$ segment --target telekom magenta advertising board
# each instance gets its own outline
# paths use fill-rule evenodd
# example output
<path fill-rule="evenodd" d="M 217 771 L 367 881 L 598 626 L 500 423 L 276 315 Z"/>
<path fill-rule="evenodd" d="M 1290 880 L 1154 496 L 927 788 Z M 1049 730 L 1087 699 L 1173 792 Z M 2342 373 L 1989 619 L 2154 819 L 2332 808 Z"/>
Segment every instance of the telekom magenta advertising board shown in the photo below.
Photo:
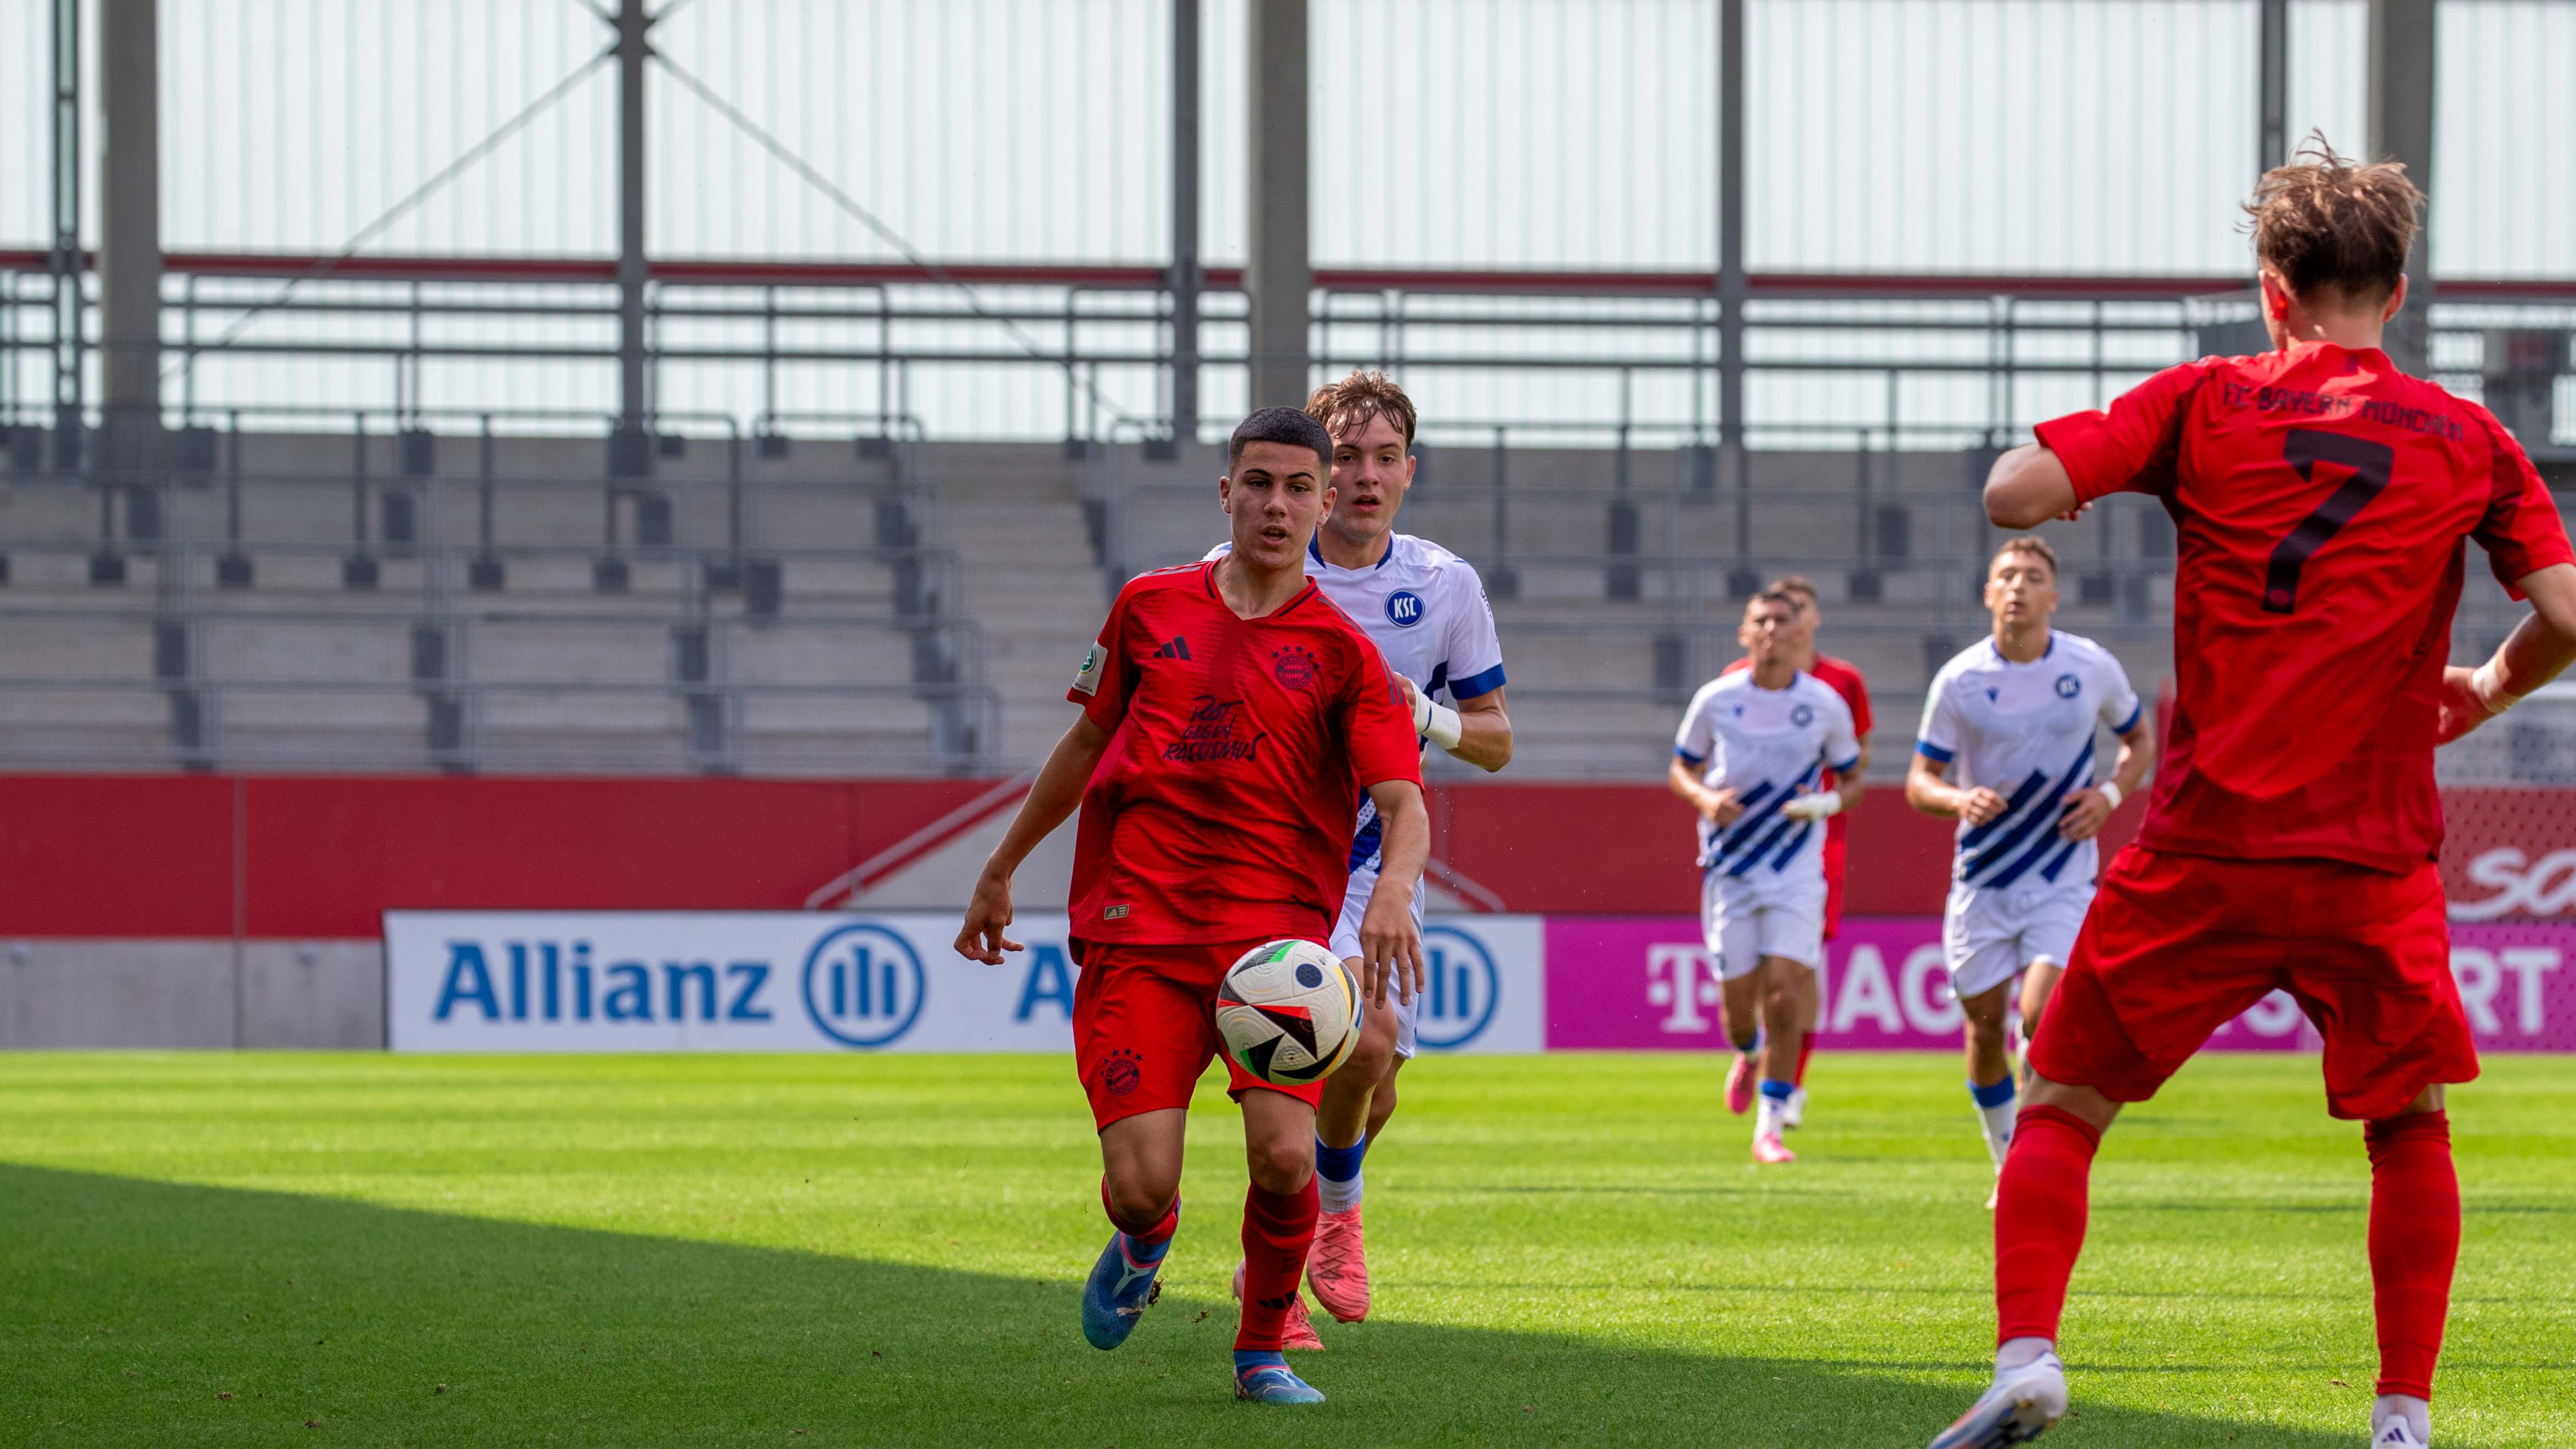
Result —
<path fill-rule="evenodd" d="M 1695 921 L 1681 917 L 1552 917 L 1545 929 L 1546 1046 L 1551 1050 L 1727 1050 L 1716 969 Z M 1947 992 L 1938 918 L 1846 918 L 1840 939 L 1828 944 L 1818 1045 L 1827 1050 L 1957 1048 L 1962 1014 Z M 2576 952 L 2576 925 L 2454 923 L 2453 967 L 2479 1047 L 2499 1051 L 2576 1051 L 2576 970 L 2563 964 Z M 2215 1050 L 2303 1050 L 2320 1044 L 2294 1001 L 2277 993 L 2220 1030 L 2208 1045 Z"/>

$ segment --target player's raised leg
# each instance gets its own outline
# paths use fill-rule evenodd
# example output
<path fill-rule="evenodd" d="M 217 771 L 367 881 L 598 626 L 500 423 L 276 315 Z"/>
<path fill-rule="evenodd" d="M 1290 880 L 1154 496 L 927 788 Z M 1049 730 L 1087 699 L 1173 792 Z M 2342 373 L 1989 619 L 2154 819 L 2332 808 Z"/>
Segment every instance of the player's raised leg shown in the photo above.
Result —
<path fill-rule="evenodd" d="M 1249 1173 L 1242 1234 L 1244 1255 L 1241 1317 L 1234 1355 L 1237 1397 L 1269 1403 L 1321 1403 L 1324 1396 L 1287 1369 L 1283 1354 L 1292 1313 L 1301 1316 L 1298 1287 L 1319 1212 L 1314 1169 L 1316 1109 L 1308 1102 L 1282 1092 L 1254 1088 L 1240 1093 Z"/>
<path fill-rule="evenodd" d="M 1081 1300 L 1084 1337 L 1096 1348 L 1113 1349 L 1123 1344 L 1146 1308 L 1160 1296 L 1158 1274 L 1178 1225 L 1178 1185 L 1183 1162 L 1186 1109 L 1164 1108 L 1112 1121 L 1100 1133 L 1103 1161 L 1102 1200 L 1113 1227 L 1112 1237 L 1091 1271 Z"/>

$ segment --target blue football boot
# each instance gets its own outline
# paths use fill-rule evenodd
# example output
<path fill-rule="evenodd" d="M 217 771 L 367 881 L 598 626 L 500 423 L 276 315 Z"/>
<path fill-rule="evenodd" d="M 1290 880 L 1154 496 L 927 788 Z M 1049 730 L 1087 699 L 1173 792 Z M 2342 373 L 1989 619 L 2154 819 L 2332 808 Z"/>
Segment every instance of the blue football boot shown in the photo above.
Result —
<path fill-rule="evenodd" d="M 1083 1336 L 1095 1347 L 1106 1351 L 1124 1343 L 1145 1309 L 1160 1297 L 1158 1274 L 1164 1256 L 1159 1252 L 1150 1260 L 1141 1260 L 1132 1253 L 1125 1233 L 1115 1232 L 1090 1273 L 1082 1297 Z"/>
<path fill-rule="evenodd" d="M 1238 1400 L 1269 1404 L 1318 1404 L 1325 1401 L 1325 1396 L 1289 1369 L 1282 1355 L 1275 1353 L 1241 1352 L 1237 1354 L 1235 1394 Z"/>

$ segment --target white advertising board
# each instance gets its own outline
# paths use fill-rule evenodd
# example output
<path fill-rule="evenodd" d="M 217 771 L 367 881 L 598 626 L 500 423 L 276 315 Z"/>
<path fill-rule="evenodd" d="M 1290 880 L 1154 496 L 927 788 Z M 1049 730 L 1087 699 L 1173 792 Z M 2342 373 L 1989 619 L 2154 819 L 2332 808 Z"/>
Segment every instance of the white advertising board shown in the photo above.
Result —
<path fill-rule="evenodd" d="M 887 1051 L 1068 1051 L 1077 971 L 1062 917 L 1013 928 L 1028 949 L 997 968 L 963 960 L 952 949 L 957 913 L 395 912 L 384 916 L 390 1048 L 402 1052 Z M 1534 1052 L 1543 1049 L 1543 926 L 1535 917 L 1468 916 L 1434 919 L 1425 937 L 1430 973 L 1418 1029 L 1429 1051 Z"/>

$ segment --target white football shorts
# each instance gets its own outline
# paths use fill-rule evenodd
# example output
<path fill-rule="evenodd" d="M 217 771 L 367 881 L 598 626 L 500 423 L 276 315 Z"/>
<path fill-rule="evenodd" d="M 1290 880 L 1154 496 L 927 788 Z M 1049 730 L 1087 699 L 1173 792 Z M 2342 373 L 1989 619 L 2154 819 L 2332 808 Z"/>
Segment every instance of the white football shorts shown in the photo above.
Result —
<path fill-rule="evenodd" d="M 2014 979 L 2029 965 L 2044 958 L 2064 967 L 2068 961 L 2094 894 L 2092 882 L 2035 882 L 1996 889 L 1954 882 L 1945 909 L 1943 940 L 1953 990 L 1961 999 L 1976 996 Z"/>
<path fill-rule="evenodd" d="M 1718 961 L 1722 980 L 1736 980 L 1754 971 L 1763 956 L 1783 957 L 1814 969 L 1822 963 L 1823 921 L 1827 896 L 1821 873 L 1807 879 L 1788 880 L 1775 875 L 1758 881 L 1707 870 L 1703 880 L 1702 921 L 1706 947 Z"/>
<path fill-rule="evenodd" d="M 1351 871 L 1345 898 L 1328 946 L 1336 956 L 1348 962 L 1363 956 L 1359 935 L 1367 905 L 1380 873 L 1375 860 Z M 1388 987 L 1388 1005 L 1395 1013 L 1397 1023 L 1396 1054 L 1400 1059 L 1411 1060 L 1418 1050 L 1416 1029 L 1420 992 L 1414 992 L 1412 1000 L 1406 1000 L 1400 979 Z M 1418 931 L 1425 925 L 1427 890 L 1418 880 L 1412 901 L 1412 915 Z"/>

